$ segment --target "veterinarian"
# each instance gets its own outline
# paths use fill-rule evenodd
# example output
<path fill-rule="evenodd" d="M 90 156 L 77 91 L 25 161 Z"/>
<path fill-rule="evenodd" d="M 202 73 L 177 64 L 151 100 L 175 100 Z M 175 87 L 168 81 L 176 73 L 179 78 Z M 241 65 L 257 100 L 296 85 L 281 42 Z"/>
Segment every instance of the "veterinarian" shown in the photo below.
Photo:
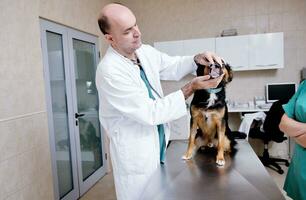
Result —
<path fill-rule="evenodd" d="M 296 143 L 294 153 L 289 167 L 284 186 L 284 190 L 286 191 L 288 196 L 295 200 L 306 200 L 306 79 L 300 85 L 297 91 L 287 104 L 283 105 L 285 113 L 282 118 L 280 124 L 280 129 L 289 136 L 293 138 Z"/>
<path fill-rule="evenodd" d="M 215 61 L 221 64 L 221 59 L 213 53 L 207 52 L 195 56 L 171 57 L 158 51 L 151 46 L 142 44 L 141 39 L 141 33 L 137 25 L 135 17 L 131 10 L 122 5 L 113 3 L 107 5 L 102 9 L 98 20 L 99 26 L 106 40 L 109 44 L 109 48 L 98 66 L 96 74 L 96 85 L 98 89 L 100 105 L 99 116 L 101 123 L 106 131 L 110 140 L 110 150 L 117 200 L 134 200 L 139 199 L 152 174 L 165 159 L 165 150 L 169 137 L 169 122 L 187 114 L 185 100 L 198 89 L 216 88 L 223 77 L 212 79 L 208 76 L 197 77 L 192 80 L 181 89 L 166 96 L 163 95 L 160 80 L 179 80 L 186 75 L 196 70 L 197 66 L 195 62 L 205 65 L 210 65 Z"/>

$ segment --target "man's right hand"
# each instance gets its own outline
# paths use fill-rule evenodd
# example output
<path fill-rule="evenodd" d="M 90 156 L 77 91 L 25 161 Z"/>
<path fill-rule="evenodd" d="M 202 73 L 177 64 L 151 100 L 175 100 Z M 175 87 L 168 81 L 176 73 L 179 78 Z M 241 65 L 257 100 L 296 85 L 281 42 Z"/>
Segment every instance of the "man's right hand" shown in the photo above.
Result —
<path fill-rule="evenodd" d="M 186 99 L 189 97 L 197 90 L 205 89 L 216 88 L 222 80 L 224 75 L 223 73 L 222 75 L 217 78 L 211 80 L 209 75 L 201 76 L 196 77 L 193 79 L 191 81 L 181 88 L 185 98 Z"/>

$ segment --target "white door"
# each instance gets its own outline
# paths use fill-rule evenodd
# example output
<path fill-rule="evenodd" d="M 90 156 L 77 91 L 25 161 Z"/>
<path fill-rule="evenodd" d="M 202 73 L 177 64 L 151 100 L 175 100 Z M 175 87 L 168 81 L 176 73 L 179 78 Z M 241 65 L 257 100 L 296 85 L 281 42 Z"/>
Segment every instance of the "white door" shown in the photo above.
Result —
<path fill-rule="evenodd" d="M 41 20 L 41 32 L 45 77 L 50 140 L 53 175 L 54 179 L 55 199 L 77 199 L 82 195 L 105 174 L 106 167 L 106 163 L 103 152 L 103 136 L 98 117 L 98 102 L 97 91 L 95 85 L 95 73 L 98 60 L 98 52 L 97 37 L 68 28 L 45 20 Z"/>
<path fill-rule="evenodd" d="M 77 148 L 77 154 L 79 170 L 78 172 L 79 176 L 80 194 L 82 195 L 105 174 L 105 163 L 102 155 L 102 135 L 101 133 L 102 129 L 100 126 L 98 112 L 99 109 L 98 94 L 95 84 L 95 75 L 98 62 L 98 41 L 96 37 L 77 31 L 71 30 L 69 33 L 69 46 L 72 51 L 70 51 L 70 60 L 72 65 L 71 72 L 73 76 L 72 85 L 72 91 L 74 99 L 73 105 L 75 112 L 75 124 L 76 122 L 75 131 Z"/>

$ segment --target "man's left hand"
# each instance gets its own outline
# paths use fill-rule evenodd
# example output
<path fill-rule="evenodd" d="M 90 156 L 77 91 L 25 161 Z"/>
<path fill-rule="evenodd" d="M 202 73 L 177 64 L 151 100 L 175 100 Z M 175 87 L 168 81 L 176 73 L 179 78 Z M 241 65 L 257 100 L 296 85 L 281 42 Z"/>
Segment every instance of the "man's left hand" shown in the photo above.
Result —
<path fill-rule="evenodd" d="M 209 51 L 195 55 L 194 59 L 195 63 L 206 66 L 210 66 L 211 64 L 215 64 L 217 62 L 221 67 L 223 62 L 224 63 L 222 58 L 218 56 L 215 53 L 211 52 L 207 52 Z"/>

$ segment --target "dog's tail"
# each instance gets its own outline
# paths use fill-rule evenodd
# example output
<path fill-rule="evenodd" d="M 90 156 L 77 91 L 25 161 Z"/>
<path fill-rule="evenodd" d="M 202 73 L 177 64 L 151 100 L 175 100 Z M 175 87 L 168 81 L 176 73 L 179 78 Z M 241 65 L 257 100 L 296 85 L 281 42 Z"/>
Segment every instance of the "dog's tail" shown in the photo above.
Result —
<path fill-rule="evenodd" d="M 230 131 L 232 130 L 228 127 L 226 130 L 226 133 L 225 133 L 229 140 L 230 140 L 230 144 L 231 150 L 232 152 L 235 148 L 235 146 L 237 143 L 236 139 L 245 139 L 247 135 L 245 133 L 237 131 Z"/>
<path fill-rule="evenodd" d="M 230 141 L 231 149 L 238 143 L 234 140 L 236 139 L 234 134 L 230 128 L 227 122 L 226 124 L 226 129 L 225 134 L 228 138 Z"/>
<path fill-rule="evenodd" d="M 225 135 L 227 136 L 230 141 L 231 150 L 232 149 L 234 149 L 234 146 L 237 144 L 236 139 L 245 139 L 247 135 L 244 133 L 237 131 L 232 131 L 229 126 L 228 119 L 228 109 L 226 105 L 226 110 L 224 118 L 226 123 L 225 122 L 226 128 Z"/>

